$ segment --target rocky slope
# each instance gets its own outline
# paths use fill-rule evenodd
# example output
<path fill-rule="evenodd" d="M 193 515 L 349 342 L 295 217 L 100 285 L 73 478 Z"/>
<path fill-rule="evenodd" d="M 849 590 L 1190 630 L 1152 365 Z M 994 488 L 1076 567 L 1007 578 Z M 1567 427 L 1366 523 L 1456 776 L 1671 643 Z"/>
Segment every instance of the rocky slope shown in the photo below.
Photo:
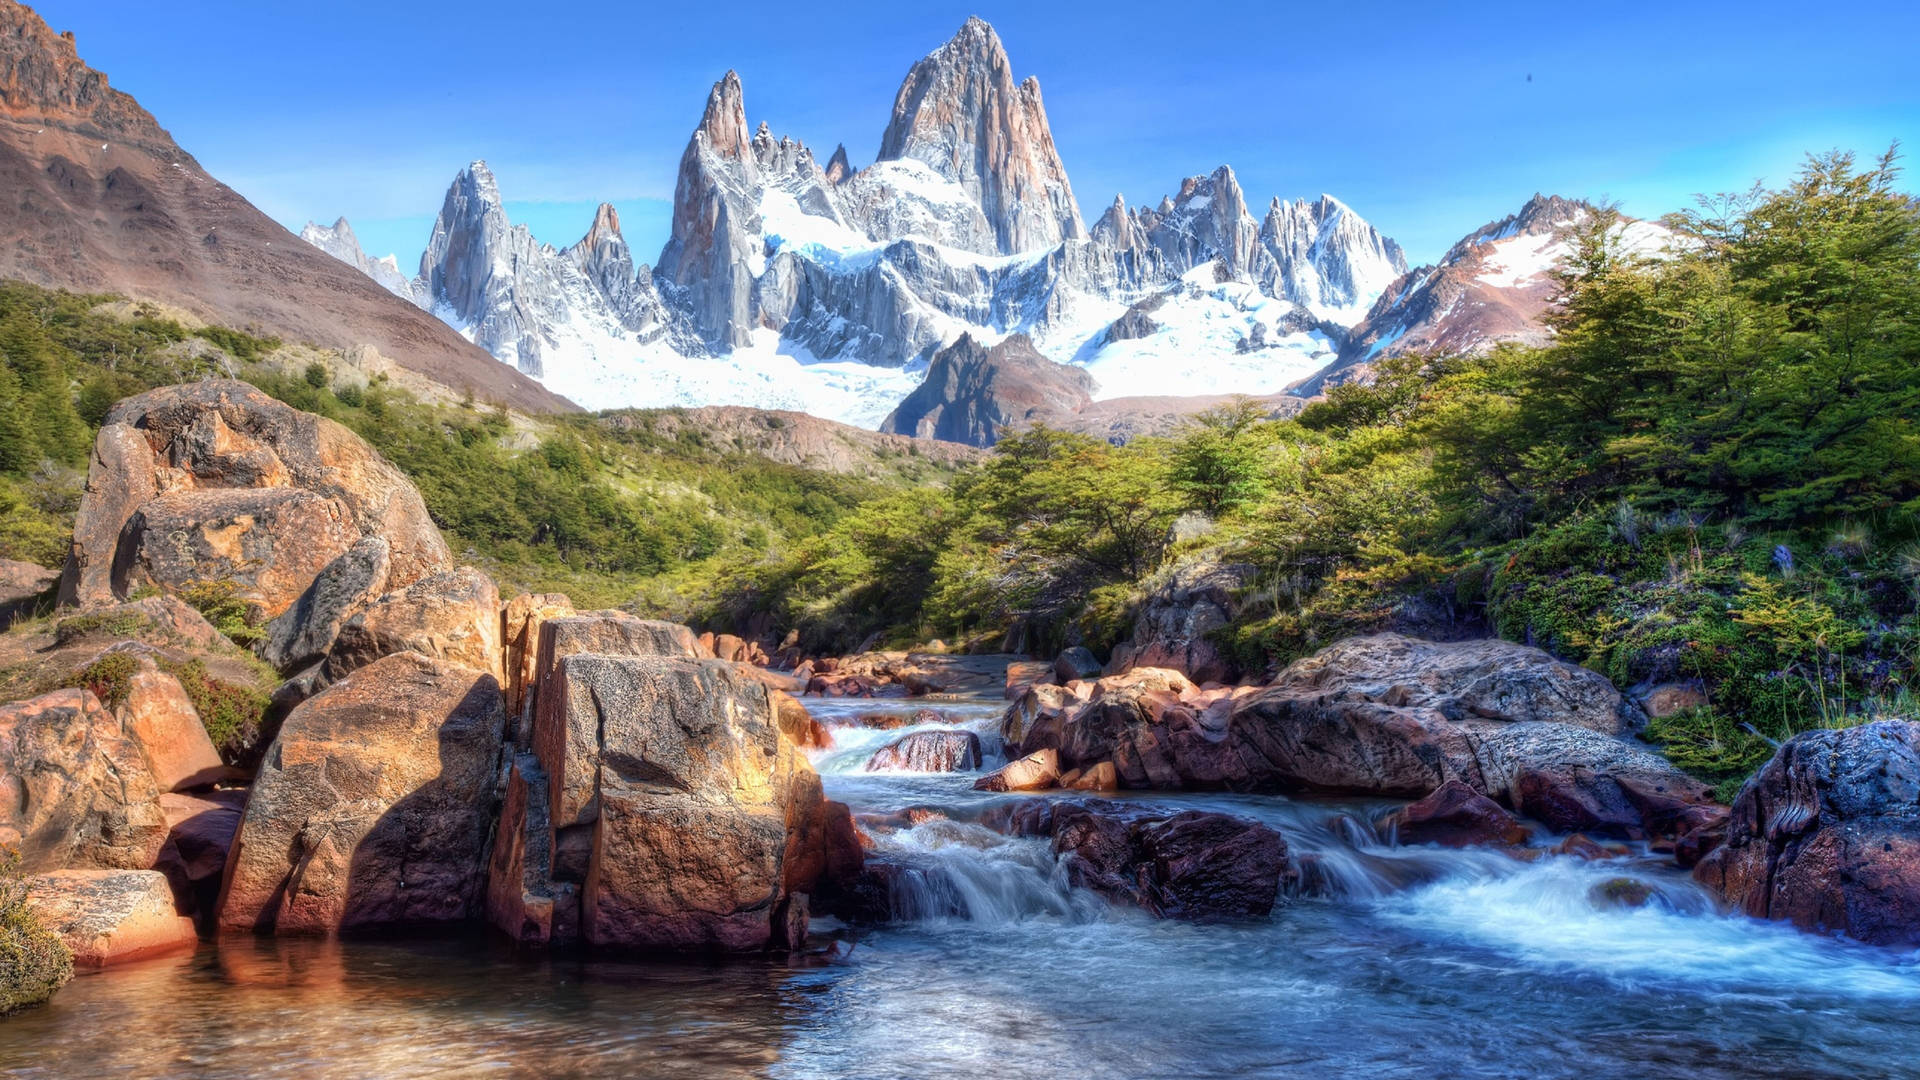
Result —
<path fill-rule="evenodd" d="M 321 226 L 311 221 L 301 230 L 300 238 L 339 260 L 357 268 L 394 294 L 410 302 L 415 301 L 411 282 L 400 270 L 395 256 L 390 255 L 375 259 L 365 253 L 346 218 L 338 217 L 332 226 Z"/>
<path fill-rule="evenodd" d="M 1380 356 L 1404 353 L 1474 353 L 1506 340 L 1537 345 L 1551 336 L 1540 319 L 1557 295 L 1552 273 L 1572 248 L 1569 234 L 1597 211 L 1586 202 L 1536 194 L 1515 214 L 1482 227 L 1455 244 L 1438 263 L 1406 273 L 1389 283 L 1364 319 L 1352 328 L 1336 362 L 1298 390 L 1309 394 Z M 1614 238 L 1624 252 L 1655 256 L 1673 240 L 1672 233 L 1655 223 L 1626 219 L 1615 227 Z"/>
<path fill-rule="evenodd" d="M 531 411 L 568 410 L 570 403 L 512 369 L 495 363 L 440 322 L 376 284 L 363 273 L 305 244 L 203 170 L 137 102 L 79 59 L 72 35 L 56 35 L 31 9 L 12 0 L 0 0 L 0 192 L 0 275 L 76 290 L 117 292 L 174 305 L 208 321 L 339 349 L 367 345 L 442 384 Z"/>

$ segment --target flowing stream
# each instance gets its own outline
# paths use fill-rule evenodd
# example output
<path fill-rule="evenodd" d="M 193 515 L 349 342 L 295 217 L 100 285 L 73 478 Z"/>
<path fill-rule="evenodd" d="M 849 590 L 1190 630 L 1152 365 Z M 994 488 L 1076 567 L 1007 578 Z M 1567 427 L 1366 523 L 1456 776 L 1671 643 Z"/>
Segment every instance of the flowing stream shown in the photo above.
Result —
<path fill-rule="evenodd" d="M 1258 923 L 1198 925 L 1158 920 L 1073 888 L 1047 846 L 938 816 L 876 836 L 880 855 L 913 868 L 890 926 L 856 932 L 817 924 L 834 949 L 802 958 L 716 964 L 517 959 L 484 939 L 340 943 L 237 941 L 76 979 L 49 1006 L 0 1022 L 0 1074 L 37 1077 L 138 1076 L 253 1077 L 578 1076 L 844 1078 L 1179 1077 L 1920 1077 L 1920 957 L 1853 945 L 1724 914 L 1680 872 L 1645 854 L 1592 862 L 1551 853 L 1528 863 L 1495 852 L 1390 846 L 1369 823 L 1392 803 L 1227 795 L 1139 795 L 1143 803 L 1227 811 L 1272 823 L 1314 868 L 1302 890 Z M 860 713 L 911 713 L 926 702 L 807 701 L 837 742 L 814 757 L 830 796 L 874 815 L 927 806 L 964 817 L 1004 797 L 971 791 L 975 776 L 866 773 L 870 752 L 909 731 L 853 727 Z M 946 725 L 979 731 L 992 768 L 999 763 L 998 702 L 935 703 Z M 1625 909 L 1596 898 L 1596 887 L 1624 876 L 1652 887 L 1650 903 Z"/>

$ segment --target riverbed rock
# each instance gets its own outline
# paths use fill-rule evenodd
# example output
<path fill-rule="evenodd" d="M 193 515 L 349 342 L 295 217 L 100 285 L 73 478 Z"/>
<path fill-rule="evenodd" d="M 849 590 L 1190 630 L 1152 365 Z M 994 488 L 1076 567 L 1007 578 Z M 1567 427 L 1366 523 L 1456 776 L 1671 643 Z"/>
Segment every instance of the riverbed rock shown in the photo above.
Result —
<path fill-rule="evenodd" d="M 1266 689 L 1203 690 L 1139 669 L 1098 681 L 1085 704 L 1025 722 L 1018 750 L 1057 749 L 1062 768 L 1084 768 L 1110 760 L 1126 788 L 1318 790 L 1421 799 L 1453 780 L 1559 832 L 1580 830 L 1621 838 L 1680 837 L 1712 814 L 1710 791 L 1648 748 L 1624 737 L 1639 715 L 1601 675 L 1554 660 L 1542 651 L 1499 641 L 1432 643 L 1390 634 L 1348 640 L 1290 666 Z"/>
<path fill-rule="evenodd" d="M 494 675 L 405 651 L 376 660 L 304 702 L 288 716 L 261 767 L 228 863 L 221 903 L 220 928 L 294 935 L 460 922 L 479 914 L 504 720 L 500 687 Z"/>
<path fill-rule="evenodd" d="M 265 636 L 258 649 L 261 658 L 284 674 L 304 669 L 325 658 L 346 622 L 375 602 L 385 591 L 390 571 L 390 545 L 383 537 L 364 537 L 325 566 L 292 606 L 264 626 Z"/>
<path fill-rule="evenodd" d="M 1051 749 L 1042 749 L 1013 761 L 974 782 L 973 788 L 980 791 L 1009 792 L 1043 790 L 1057 786 L 1060 774 L 1058 753 Z"/>
<path fill-rule="evenodd" d="M 172 594 L 204 582 L 228 582 L 262 619 L 276 617 L 293 605 L 322 569 L 364 537 L 380 536 L 390 543 L 390 587 L 405 586 L 450 562 L 445 544 L 412 484 L 362 440 L 335 422 L 295 410 L 238 380 L 208 380 L 153 390 L 122 401 L 111 410 L 96 440 L 59 596 L 63 604 L 108 604 L 127 599 L 132 591 L 150 583 Z"/>
<path fill-rule="evenodd" d="M 1282 891 L 1298 881 L 1284 837 L 1269 826 L 1243 818 L 1211 811 L 1185 811 L 1092 799 L 1083 801 L 1025 801 L 989 811 L 982 823 L 1005 833 L 1049 837 L 1055 853 L 1068 857 L 1068 868 L 1076 883 L 1119 901 L 1138 905 L 1161 917 L 1200 921 L 1263 918 L 1270 914 Z"/>
<path fill-rule="evenodd" d="M 62 870 L 33 876 L 28 883 L 28 904 L 40 921 L 64 940 L 77 967 L 100 968 L 196 947 L 199 941 L 191 919 L 178 913 L 165 875 L 151 870 Z"/>
<path fill-rule="evenodd" d="M 1721 893 L 1731 905 L 1755 917 L 1788 921 L 1805 930 L 1843 934 L 1867 943 L 1909 948 L 1920 944 L 1920 722 L 1879 721 L 1844 730 L 1816 730 L 1795 736 L 1742 788 L 1732 808 L 1725 842 L 1694 867 L 1694 878 Z"/>
<path fill-rule="evenodd" d="M 804 932 L 809 895 L 826 869 L 849 856 L 826 850 L 836 837 L 852 836 L 844 807 L 824 801 L 817 775 L 780 730 L 769 690 L 730 663 L 677 657 L 576 654 L 561 656 L 538 690 L 532 752 L 549 781 L 548 813 L 554 834 L 548 880 L 568 881 L 572 872 L 564 851 L 570 837 L 585 837 L 588 861 L 580 881 L 580 935 L 587 944 L 604 949 L 643 950 L 712 949 L 734 951 L 796 945 Z"/>
<path fill-rule="evenodd" d="M 401 589 L 387 593 L 345 623 L 327 657 L 324 673 L 330 682 L 385 656 L 409 651 L 494 675 L 497 682 L 503 679 L 498 590 L 489 576 L 473 567 L 461 567 L 426 576 Z"/>
<path fill-rule="evenodd" d="M 0 846 L 18 847 L 26 873 L 71 869 L 148 869 L 168 836 L 165 816 L 145 752 L 89 690 L 76 687 L 0 706 Z"/>
<path fill-rule="evenodd" d="M 930 773 L 962 772 L 979 768 L 982 759 L 980 740 L 974 732 L 961 730 L 923 731 L 910 733 L 885 745 L 871 755 L 865 765 L 867 771 L 891 770 Z"/>
<path fill-rule="evenodd" d="M 1493 801 L 1458 780 L 1449 780 L 1429 795 L 1390 814 L 1382 823 L 1383 829 L 1390 832 L 1404 845 L 1435 844 L 1446 847 L 1494 846 L 1513 846 L 1525 843 L 1530 833 L 1513 815 Z"/>

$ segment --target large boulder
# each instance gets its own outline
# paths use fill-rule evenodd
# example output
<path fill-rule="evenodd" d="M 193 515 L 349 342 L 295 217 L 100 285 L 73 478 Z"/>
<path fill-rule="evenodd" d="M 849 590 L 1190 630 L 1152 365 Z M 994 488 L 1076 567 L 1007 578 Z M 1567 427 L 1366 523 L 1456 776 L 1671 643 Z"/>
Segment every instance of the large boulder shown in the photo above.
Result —
<path fill-rule="evenodd" d="M 381 536 L 390 546 L 389 587 L 405 586 L 450 562 L 447 548 L 412 484 L 368 445 L 334 421 L 297 411 L 241 381 L 209 380 L 151 391 L 120 402 L 109 414 L 96 440 L 59 596 L 62 604 L 113 604 L 148 583 L 173 593 L 209 581 L 228 582 L 261 618 L 274 618 L 292 606 L 323 569 L 365 537 Z"/>
<path fill-rule="evenodd" d="M 1756 917 L 1788 921 L 1806 930 L 1843 934 L 1868 943 L 1910 948 L 1920 944 L 1920 722 L 1879 721 L 1844 730 L 1818 730 L 1795 736 L 1742 788 L 1733 806 L 1724 844 L 1707 855 L 1694 869 L 1695 878 L 1720 892 L 1734 907 Z"/>
<path fill-rule="evenodd" d="M 89 690 L 76 687 L 0 706 L 0 847 L 18 847 L 26 873 L 68 869 L 148 869 L 167 839 L 167 822 L 145 752 Z"/>
<path fill-rule="evenodd" d="M 974 732 L 962 730 L 913 732 L 891 742 L 874 752 L 865 764 L 867 771 L 889 770 L 929 773 L 961 772 L 977 769 L 982 759 L 980 740 Z"/>
<path fill-rule="evenodd" d="M 1197 682 L 1226 682 L 1238 674 L 1235 666 L 1208 637 L 1230 622 L 1236 609 L 1235 595 L 1254 580 L 1255 568 L 1247 564 L 1201 561 L 1179 565 L 1160 578 L 1140 605 L 1130 639 L 1116 647 L 1106 671 L 1117 674 L 1138 666 L 1177 670 Z"/>
<path fill-rule="evenodd" d="M 99 968 L 196 947 L 198 939 L 192 920 L 178 913 L 166 876 L 151 870 L 66 870 L 37 875 L 28 884 L 28 904 L 44 926 L 58 934 L 71 952 L 76 967 Z"/>
<path fill-rule="evenodd" d="M 432 574 L 382 596 L 340 627 L 323 669 L 327 681 L 336 680 L 384 656 L 408 651 L 494 675 L 497 682 L 503 679 L 498 590 L 489 576 L 475 568 L 465 566 Z"/>
<path fill-rule="evenodd" d="M 595 947 L 634 950 L 714 949 L 732 951 L 796 945 L 804 935 L 810 894 L 832 867 L 844 867 L 849 853 L 832 851 L 836 839 L 852 836 L 844 808 L 823 800 L 818 777 L 790 741 L 781 735 L 771 692 L 727 662 L 656 656 L 615 656 L 575 653 L 560 657 L 537 691 L 532 761 L 514 765 L 525 808 L 515 822 L 503 822 L 499 842 L 519 849 L 504 856 L 496 845 L 493 915 L 497 924 L 523 938 L 538 936 L 542 919 L 556 929 L 567 920 L 539 912 L 545 901 L 565 895 L 558 885 L 578 885 L 580 937 Z M 549 786 L 544 809 L 529 784 L 543 772 Z M 543 813 L 550 825 L 550 841 L 527 835 Z M 543 647 L 566 631 L 555 629 L 564 619 L 543 626 Z"/>
<path fill-rule="evenodd" d="M 1210 811 L 1180 811 L 1092 799 L 1081 802 L 1025 801 L 990 810 L 984 823 L 1006 833 L 1050 838 L 1054 852 L 1065 857 L 1074 882 L 1121 901 L 1138 905 L 1161 917 L 1200 920 L 1259 918 L 1269 915 L 1283 889 L 1298 881 L 1284 837 L 1271 827 L 1246 819 Z"/>
<path fill-rule="evenodd" d="M 1156 677 L 1129 682 L 1101 679 L 1085 704 L 1021 720 L 1020 752 L 1057 749 L 1064 769 L 1087 769 L 1110 760 L 1123 787 L 1171 789 L 1269 789 L 1343 792 L 1420 799 L 1453 780 L 1557 831 L 1581 831 L 1611 836 L 1673 838 L 1693 830 L 1710 814 L 1710 791 L 1646 747 L 1626 738 L 1638 713 L 1598 674 L 1560 662 L 1538 650 L 1496 640 L 1438 644 L 1388 634 L 1347 640 L 1287 668 L 1272 685 L 1260 690 L 1201 690 Z"/>
<path fill-rule="evenodd" d="M 524 677 L 521 726 L 516 732 L 516 746 L 530 746 L 531 729 L 541 690 L 565 657 L 578 654 L 696 658 L 701 648 L 689 627 L 656 620 L 644 620 L 618 610 L 560 614 L 557 610 L 537 620 L 532 662 Z"/>
<path fill-rule="evenodd" d="M 413 653 L 399 653 L 373 661 L 303 703 L 288 716 L 262 764 L 227 865 L 218 921 L 223 929 L 292 934 L 325 934 L 355 929 L 459 922 L 479 914 L 504 723 L 500 686 L 493 675 Z"/>
<path fill-rule="evenodd" d="M 377 536 L 362 539 L 325 566 L 293 605 L 266 625 L 259 652 L 262 659 L 284 673 L 303 669 L 325 658 L 346 622 L 384 594 L 391 567 L 390 546 L 385 539 Z"/>

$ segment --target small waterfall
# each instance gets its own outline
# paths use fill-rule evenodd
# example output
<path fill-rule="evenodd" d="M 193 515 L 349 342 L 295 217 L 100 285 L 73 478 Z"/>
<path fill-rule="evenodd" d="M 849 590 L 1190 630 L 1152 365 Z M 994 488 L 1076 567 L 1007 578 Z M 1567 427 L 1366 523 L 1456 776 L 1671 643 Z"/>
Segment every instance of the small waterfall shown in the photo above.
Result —
<path fill-rule="evenodd" d="M 876 855 L 895 866 L 891 895 L 893 916 L 898 920 L 923 923 L 958 920 L 985 925 L 1002 925 L 1040 918 L 1088 923 L 1108 911 L 1106 903 L 1092 893 L 1070 886 L 1065 868 L 1044 840 L 1008 837 L 975 824 L 937 819 L 876 839 Z"/>

